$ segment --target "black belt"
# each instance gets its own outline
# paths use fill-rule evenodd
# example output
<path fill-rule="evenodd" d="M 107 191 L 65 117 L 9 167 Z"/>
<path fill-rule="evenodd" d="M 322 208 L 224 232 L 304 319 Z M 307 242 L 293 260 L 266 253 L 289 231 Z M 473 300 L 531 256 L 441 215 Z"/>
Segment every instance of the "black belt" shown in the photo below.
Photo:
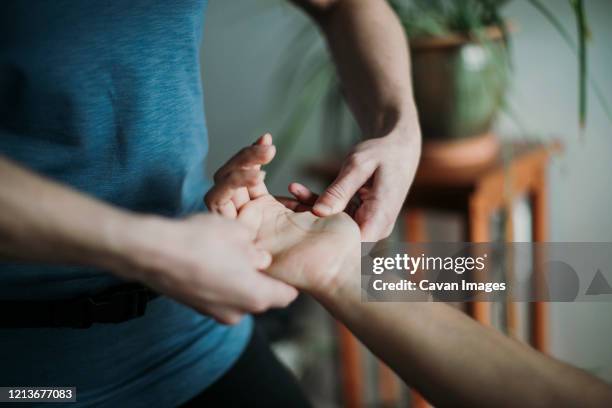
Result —
<path fill-rule="evenodd" d="M 0 300 L 0 328 L 64 327 L 73 328 L 88 328 L 94 323 L 118 323 L 133 319 L 144 315 L 147 303 L 159 295 L 140 285 L 131 284 L 113 288 L 95 295 L 64 300 L 30 301 L 12 301 Z"/>

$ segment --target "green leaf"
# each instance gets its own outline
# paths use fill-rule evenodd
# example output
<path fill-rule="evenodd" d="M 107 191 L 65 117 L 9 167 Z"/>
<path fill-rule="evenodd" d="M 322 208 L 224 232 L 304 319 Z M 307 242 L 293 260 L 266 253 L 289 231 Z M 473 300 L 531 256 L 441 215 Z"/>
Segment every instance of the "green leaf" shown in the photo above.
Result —
<path fill-rule="evenodd" d="M 334 73 L 332 63 L 323 61 L 313 70 L 312 74 L 304 83 L 297 101 L 279 135 L 276 139 L 276 145 L 279 157 L 288 157 L 296 146 L 298 140 L 303 134 L 315 110 L 319 105 L 331 83 Z M 277 174 L 277 168 L 284 161 L 273 161 L 268 167 L 270 170 L 270 174 Z"/>
<path fill-rule="evenodd" d="M 580 54 L 579 47 L 569 31 L 544 3 L 540 0 L 528 0 L 530 4 L 540 12 L 558 32 L 569 47 L 580 59 Z M 609 120 L 612 121 L 612 109 L 601 87 L 595 79 L 590 75 L 586 66 L 586 52 L 582 55 L 585 59 L 584 66 L 584 76 L 581 75 L 579 81 L 580 94 L 586 99 L 586 81 L 594 92 L 597 99 Z M 590 32 L 587 25 L 585 12 L 582 6 L 582 17 L 584 29 L 584 45 L 586 50 L 586 41 L 590 36 Z M 586 101 L 583 106 L 579 101 L 580 110 L 584 109 L 586 117 Z M 572 2 L 575 0 L 569 0 Z"/>
<path fill-rule="evenodd" d="M 584 129 L 586 121 L 587 97 L 587 87 L 586 83 L 587 77 L 587 43 L 586 45 L 588 31 L 585 13 L 583 0 L 569 0 L 574 10 L 576 17 L 578 36 L 578 47 L 579 69 L 579 108 L 580 126 Z"/>
<path fill-rule="evenodd" d="M 582 0 L 569 0 L 574 12 L 575 16 L 578 34 L 577 35 L 577 42 L 573 39 L 571 34 L 560 21 L 544 3 L 540 0 L 528 0 L 551 24 L 558 32 L 569 46 L 577 52 L 579 69 L 578 87 L 579 89 L 579 110 L 578 115 L 581 128 L 584 128 L 586 123 L 587 103 L 587 82 L 588 78 L 587 63 L 587 53 L 586 34 L 588 30 L 584 10 L 584 5 Z"/>

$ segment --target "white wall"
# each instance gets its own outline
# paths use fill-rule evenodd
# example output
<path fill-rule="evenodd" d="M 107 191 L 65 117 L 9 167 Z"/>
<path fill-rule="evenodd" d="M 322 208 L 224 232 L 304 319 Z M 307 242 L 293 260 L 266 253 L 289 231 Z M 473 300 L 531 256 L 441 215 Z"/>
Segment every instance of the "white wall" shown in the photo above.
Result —
<path fill-rule="evenodd" d="M 506 15 L 519 27 L 513 38 L 515 73 L 513 104 L 526 128 L 537 137 L 558 137 L 563 139 L 566 153 L 554 163 L 550 173 L 551 197 L 551 240 L 556 241 L 612 241 L 612 217 L 610 213 L 612 190 L 610 179 L 612 175 L 612 126 L 592 94 L 589 100 L 588 126 L 583 139 L 579 137 L 577 114 L 577 66 L 573 54 L 547 22 L 524 0 L 514 0 L 506 10 Z M 210 169 L 214 169 L 238 149 L 254 140 L 258 133 L 273 126 L 266 111 L 266 105 L 278 91 L 273 73 L 283 48 L 299 14 L 284 6 L 261 14 L 254 0 L 210 1 L 203 52 L 206 107 L 211 142 Z M 612 382 L 612 305 L 604 303 L 582 304 L 553 304 L 551 312 L 552 354 L 594 371 Z M 590 54 L 591 71 L 610 101 L 612 101 L 612 23 L 612 2 L 607 0 L 587 0 L 587 5 L 593 38 Z M 290 159 L 296 162 L 316 155 L 319 147 L 317 133 L 313 131 L 312 136 L 302 141 Z M 553 0 L 545 2 L 556 7 L 557 13 L 564 23 L 573 30 L 574 25 L 567 1 Z M 286 183 L 299 176 L 289 162 L 273 183 L 274 191 L 281 191 Z M 499 126 L 503 133 L 517 135 L 521 133 L 513 121 L 502 119 Z"/>
<path fill-rule="evenodd" d="M 589 106 L 588 127 L 581 139 L 577 117 L 577 65 L 574 55 L 551 26 L 524 0 L 514 0 L 507 10 L 508 17 L 518 25 L 513 41 L 515 76 L 512 102 L 525 127 L 538 136 L 562 138 L 565 148 L 563 156 L 556 160 L 550 171 L 551 207 L 551 240 L 565 242 L 612 241 L 612 217 L 609 212 L 612 201 L 612 162 L 609 157 L 612 152 L 612 126 L 592 92 L 588 101 Z M 595 372 L 612 382 L 612 305 L 608 303 L 559 303 L 551 305 L 551 353 Z M 611 103 L 612 101 L 612 26 L 609 21 L 612 16 L 612 2 L 605 0 L 587 0 L 586 5 L 593 37 L 590 50 L 590 70 Z M 563 23 L 574 32 L 575 26 L 569 6 L 564 1 L 554 0 L 545 3 L 558 5 L 556 10 Z M 518 128 L 512 121 L 505 119 L 500 122 L 501 132 L 516 133 Z"/>
<path fill-rule="evenodd" d="M 566 153 L 551 172 L 552 204 L 551 238 L 555 241 L 612 241 L 612 218 L 608 214 L 608 208 L 612 200 L 609 176 L 612 171 L 612 163 L 609 159 L 609 154 L 612 150 L 612 126 L 592 92 L 588 101 L 589 108 L 588 127 L 582 139 L 580 138 L 577 116 L 577 63 L 574 55 L 553 28 L 525 0 L 514 0 L 507 9 L 507 16 L 518 24 L 517 31 L 513 36 L 513 46 L 515 66 L 515 77 L 512 102 L 527 129 L 535 134 L 563 139 Z M 612 45 L 612 26 L 609 21 L 612 16 L 612 2 L 605 0 L 587 0 L 586 4 L 593 37 L 590 50 L 590 67 L 593 75 L 612 104 Z M 576 28 L 566 1 L 554 0 L 545 3 L 560 5 L 555 9 L 563 22 L 573 33 Z M 501 124 L 502 131 L 518 132 L 516 126 L 509 120 L 503 120 Z"/>
<path fill-rule="evenodd" d="M 251 143 L 263 132 L 272 130 L 273 136 L 285 112 L 272 112 L 270 108 L 273 101 L 282 107 L 284 102 L 275 96 L 284 94 L 274 79 L 276 70 L 283 59 L 282 53 L 289 43 L 291 33 L 295 32 L 295 22 L 303 21 L 306 17 L 287 2 L 276 0 L 212 0 L 209 4 L 202 56 L 206 109 L 211 147 L 208 166 L 211 172 L 242 147 Z M 285 158 L 281 173 L 272 177 L 272 189 L 286 194 L 286 185 L 297 177 L 297 163 L 317 153 L 317 136 L 313 135 L 312 139 L 305 139 L 295 148 L 290 161 Z"/>

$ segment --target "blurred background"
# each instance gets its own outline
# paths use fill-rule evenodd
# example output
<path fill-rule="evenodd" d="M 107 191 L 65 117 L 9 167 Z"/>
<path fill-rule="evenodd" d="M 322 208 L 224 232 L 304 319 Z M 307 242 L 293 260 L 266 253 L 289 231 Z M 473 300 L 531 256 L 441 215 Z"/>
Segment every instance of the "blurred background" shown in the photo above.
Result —
<path fill-rule="evenodd" d="M 558 21 L 549 19 L 529 0 L 511 0 L 500 9 L 501 19 L 509 23 L 510 46 L 501 50 L 510 56 L 508 65 L 505 54 L 490 63 L 498 70 L 500 62 L 511 69 L 494 71 L 481 59 L 497 52 L 504 42 L 485 29 L 481 46 L 452 40 L 441 49 L 454 49 L 454 56 L 436 56 L 427 38 L 429 15 L 400 8 L 403 20 L 415 19 L 425 23 L 405 28 L 415 37 L 413 59 L 423 58 L 419 72 L 432 76 L 440 66 L 449 67 L 458 78 L 429 80 L 455 90 L 451 95 L 428 88 L 428 80 L 414 84 L 426 106 L 418 106 L 423 120 L 424 111 L 444 106 L 446 117 L 438 115 L 432 124 L 424 124 L 425 141 L 436 147 L 478 142 L 480 134 L 494 133 L 496 142 L 474 150 L 487 152 L 486 146 L 508 146 L 514 141 L 560 142 L 563 150 L 546 162 L 549 197 L 546 206 L 548 240 L 562 242 L 612 242 L 612 217 L 608 214 L 612 197 L 609 178 L 612 173 L 612 162 L 606 155 L 612 151 L 612 123 L 603 99 L 612 100 L 612 24 L 612 2 L 605 0 L 584 0 L 584 8 L 589 31 L 586 100 L 580 102 L 579 57 L 554 24 L 564 26 L 574 43 L 578 43 L 576 11 L 567 0 L 542 1 Z M 307 80 L 317 66 L 325 71 L 324 45 L 314 29 L 303 29 L 309 24 L 306 17 L 283 0 L 213 0 L 209 2 L 202 56 L 205 102 L 211 148 L 208 165 L 210 173 L 264 131 L 271 131 L 281 146 L 276 163 L 268 172 L 268 182 L 275 194 L 286 194 L 287 183 L 298 180 L 319 191 L 325 185 L 320 175 L 307 170 L 309 165 L 334 156 L 338 159 L 360 135 L 348 118 L 342 119 L 345 126 L 329 120 L 329 116 L 345 118 L 343 111 L 325 96 L 303 95 L 308 85 L 324 90 L 335 86 L 332 72 L 326 70 L 315 85 Z M 347 406 L 347 397 L 343 392 L 337 327 L 320 308 L 303 298 L 292 310 L 266 317 L 266 326 L 276 341 L 275 349 L 298 375 L 318 406 Z M 601 303 L 556 303 L 549 305 L 547 321 L 548 353 L 582 368 L 612 382 L 612 305 Z M 491 238 L 509 236 L 503 230 L 511 224 L 513 241 L 530 241 L 533 222 L 529 201 L 517 191 L 509 216 L 492 216 Z M 450 212 L 434 209 L 426 212 L 427 239 L 442 241 L 463 240 L 461 219 Z M 406 390 L 397 401 L 381 401 L 377 379 L 380 373 L 375 362 L 364 353 L 362 397 L 368 406 L 405 404 Z M 503 149 L 497 153 L 481 153 L 503 157 L 507 167 L 518 151 Z M 468 156 L 465 160 L 488 162 L 494 159 Z M 390 239 L 404 239 L 402 228 Z M 478 105 L 479 109 L 465 112 L 461 107 Z M 437 33 L 444 44 L 450 33 Z M 582 103 L 586 104 L 586 118 L 580 115 Z M 435 177 L 446 177 L 442 166 Z M 580 119 L 586 119 L 586 126 L 581 130 Z M 460 154 L 450 149 L 447 157 Z M 468 104 L 478 96 L 483 100 Z"/>

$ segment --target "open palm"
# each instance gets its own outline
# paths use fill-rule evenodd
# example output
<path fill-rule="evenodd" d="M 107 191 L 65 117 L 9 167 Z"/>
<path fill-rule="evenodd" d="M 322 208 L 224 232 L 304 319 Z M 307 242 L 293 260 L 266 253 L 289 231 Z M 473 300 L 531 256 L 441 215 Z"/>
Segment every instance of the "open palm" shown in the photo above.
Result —
<path fill-rule="evenodd" d="M 342 213 L 326 217 L 320 217 L 313 214 L 311 210 L 318 196 L 305 187 L 293 182 L 289 189 L 296 199 L 275 198 L 269 193 L 264 181 L 265 173 L 261 170 L 261 166 L 267 164 L 274 158 L 276 151 L 270 134 L 264 134 L 251 145 L 244 148 L 226 162 L 215 174 L 215 186 L 206 194 L 205 201 L 210 210 L 230 218 L 235 218 L 249 226 L 258 247 L 269 252 L 273 257 L 273 263 L 267 271 L 271 276 L 298 288 L 315 294 L 321 290 L 327 290 L 336 285 L 340 275 L 339 271 L 348 260 L 358 260 L 360 245 L 360 232 L 358 226 L 348 214 Z"/>
<path fill-rule="evenodd" d="M 323 290 L 327 291 L 336 285 L 340 270 L 350 256 L 359 256 L 360 233 L 357 225 L 347 214 L 342 213 L 327 217 L 319 217 L 308 211 L 296 212 L 288 208 L 269 193 L 248 202 L 240 208 L 238 219 L 250 227 L 253 232 L 257 246 L 270 252 L 273 257 L 273 263 L 267 272 L 272 276 L 296 287 L 315 294 Z"/>

